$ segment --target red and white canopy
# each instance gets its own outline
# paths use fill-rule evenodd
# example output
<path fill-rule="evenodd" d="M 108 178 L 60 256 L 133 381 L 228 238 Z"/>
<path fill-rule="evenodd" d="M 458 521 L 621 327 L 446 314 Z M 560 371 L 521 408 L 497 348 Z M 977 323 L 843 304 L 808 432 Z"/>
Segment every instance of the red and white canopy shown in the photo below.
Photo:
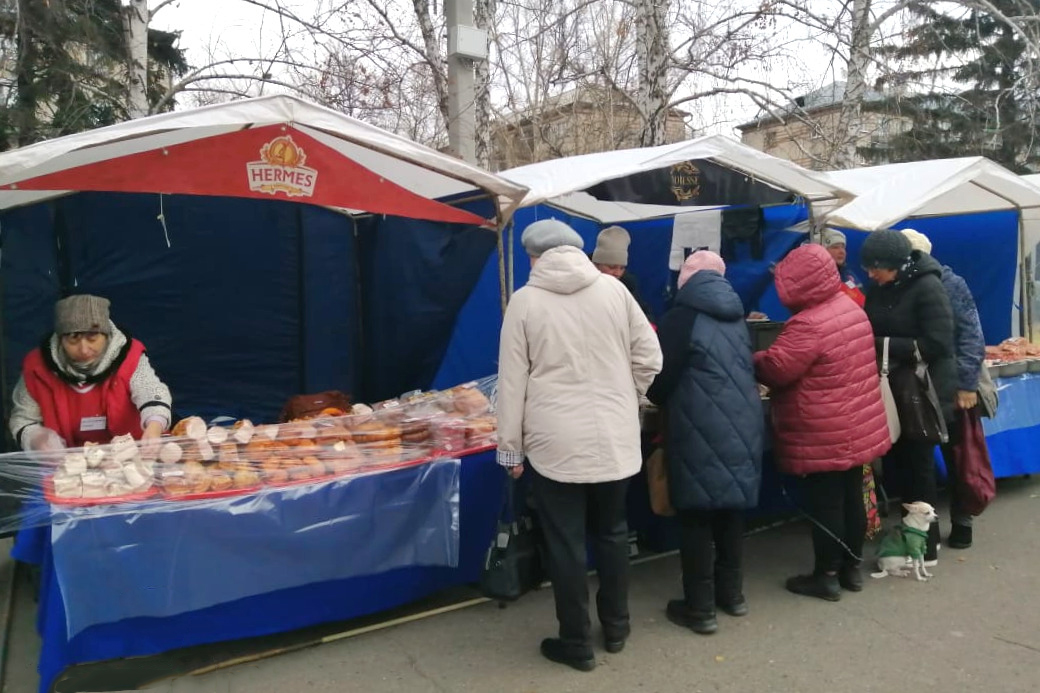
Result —
<path fill-rule="evenodd" d="M 352 213 L 376 213 L 440 221 L 498 226 L 507 220 L 526 193 L 526 188 L 454 158 L 326 108 L 290 96 L 278 95 L 159 115 L 55 139 L 0 154 L 0 210 L 79 191 L 143 192 L 283 199 L 337 208 Z M 438 200 L 445 198 L 460 199 L 491 196 L 497 205 L 498 219 L 486 219 Z"/>

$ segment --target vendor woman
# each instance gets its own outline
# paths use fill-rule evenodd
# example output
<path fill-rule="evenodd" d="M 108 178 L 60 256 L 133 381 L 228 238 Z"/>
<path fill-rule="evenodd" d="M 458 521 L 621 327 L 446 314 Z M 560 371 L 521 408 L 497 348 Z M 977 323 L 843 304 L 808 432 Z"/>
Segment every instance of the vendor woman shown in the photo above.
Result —
<path fill-rule="evenodd" d="M 83 446 L 87 442 L 108 443 L 114 436 L 130 434 L 137 438 L 157 438 L 169 427 L 171 420 L 171 395 L 169 389 L 156 375 L 141 343 L 120 331 L 109 319 L 109 300 L 91 295 L 73 295 L 55 303 L 55 332 L 24 358 L 22 375 L 13 392 L 13 407 L 8 425 L 16 443 L 24 450 L 44 451 Z"/>

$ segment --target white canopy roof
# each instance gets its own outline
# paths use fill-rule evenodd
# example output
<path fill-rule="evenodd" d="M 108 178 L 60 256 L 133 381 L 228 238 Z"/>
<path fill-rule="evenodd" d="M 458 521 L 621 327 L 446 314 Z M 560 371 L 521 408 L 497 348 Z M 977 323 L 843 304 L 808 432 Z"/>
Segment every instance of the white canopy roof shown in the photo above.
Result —
<path fill-rule="evenodd" d="M 812 201 L 848 197 L 847 192 L 831 181 L 794 163 L 774 157 L 722 136 L 712 135 L 683 142 L 655 147 L 630 149 L 568 157 L 515 168 L 502 172 L 500 176 L 530 189 L 522 204 L 526 206 L 547 202 L 565 211 L 606 223 L 672 215 L 706 208 L 652 205 L 600 201 L 581 191 L 603 182 L 658 169 L 694 159 L 706 159 L 749 176 L 774 187 L 800 195 Z"/>
<path fill-rule="evenodd" d="M 332 110 L 287 95 L 274 95 L 185 111 L 162 114 L 46 141 L 0 154 L 0 187 L 86 165 L 155 150 L 162 151 L 202 139 L 268 126 L 287 125 L 287 132 L 299 132 L 324 146 L 374 173 L 376 181 L 382 178 L 428 200 L 434 200 L 446 197 L 491 194 L 496 200 L 503 221 L 509 217 L 526 192 L 524 188 L 462 161 Z M 0 188 L 0 210 L 65 194 L 67 190 L 14 190 Z M 200 169 L 206 167 L 207 161 L 197 161 Z"/>
<path fill-rule="evenodd" d="M 902 220 L 912 217 L 951 215 L 1001 210 L 1040 208 L 1040 189 L 996 163 L 982 157 L 973 157 L 894 164 L 824 173 L 834 184 L 855 193 L 855 199 L 826 214 L 828 225 L 867 230 L 885 229 Z"/>
<path fill-rule="evenodd" d="M 1040 174 L 1021 175 L 1021 178 L 1036 186 L 1040 189 Z"/>

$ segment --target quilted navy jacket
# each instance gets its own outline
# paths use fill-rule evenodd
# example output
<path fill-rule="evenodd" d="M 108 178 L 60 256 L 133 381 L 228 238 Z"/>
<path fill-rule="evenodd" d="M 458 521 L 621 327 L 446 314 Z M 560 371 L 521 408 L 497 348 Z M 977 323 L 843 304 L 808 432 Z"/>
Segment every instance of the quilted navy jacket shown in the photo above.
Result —
<path fill-rule="evenodd" d="M 674 307 L 666 314 L 659 328 L 665 365 L 647 395 L 652 401 L 667 408 L 666 452 L 671 500 L 676 509 L 743 509 L 757 506 L 761 476 L 764 418 L 753 371 L 750 340 L 740 299 L 727 280 L 715 272 L 701 271 L 692 276 L 677 294 Z"/>
<path fill-rule="evenodd" d="M 949 267 L 943 265 L 941 279 L 950 301 L 954 317 L 955 352 L 958 390 L 973 392 L 977 390 L 985 355 L 985 341 L 976 304 L 967 283 Z"/>

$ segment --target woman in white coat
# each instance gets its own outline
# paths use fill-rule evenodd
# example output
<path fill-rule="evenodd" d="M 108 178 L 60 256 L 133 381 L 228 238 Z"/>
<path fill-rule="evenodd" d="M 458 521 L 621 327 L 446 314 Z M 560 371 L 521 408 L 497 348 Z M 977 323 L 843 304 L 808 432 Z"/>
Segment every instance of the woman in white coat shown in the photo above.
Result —
<path fill-rule="evenodd" d="M 638 403 L 663 365 L 659 343 L 645 315 L 622 283 L 599 271 L 582 251 L 583 241 L 573 229 L 558 220 L 541 220 L 528 226 L 520 239 L 533 264 L 528 284 L 514 293 L 505 315 L 501 336 L 498 392 L 499 462 L 519 478 L 526 458 L 533 477 L 532 488 L 545 539 L 549 575 L 553 585 L 560 637 L 543 639 L 540 652 L 549 659 L 586 672 L 594 668 L 586 577 L 586 536 L 591 536 L 599 578 L 597 609 L 607 651 L 620 652 L 629 634 L 627 526 L 625 508 L 627 480 L 641 469 Z"/>

